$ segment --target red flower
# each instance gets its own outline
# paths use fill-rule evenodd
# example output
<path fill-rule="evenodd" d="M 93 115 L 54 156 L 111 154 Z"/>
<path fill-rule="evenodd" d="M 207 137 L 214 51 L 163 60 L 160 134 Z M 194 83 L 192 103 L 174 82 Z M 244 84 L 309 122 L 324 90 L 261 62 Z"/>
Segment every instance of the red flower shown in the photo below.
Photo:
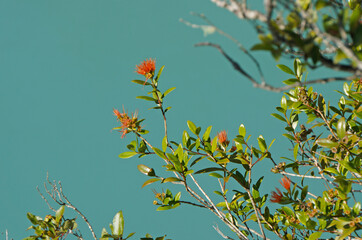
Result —
<path fill-rule="evenodd" d="M 281 179 L 281 180 L 280 182 L 283 187 L 287 190 L 289 191 L 290 189 L 291 182 L 289 178 L 285 176 Z"/>
<path fill-rule="evenodd" d="M 146 78 L 145 84 L 147 80 L 152 78 L 154 76 L 155 68 L 155 60 L 150 58 L 151 59 L 147 59 L 140 64 L 141 65 L 136 65 L 136 72 L 141 75 L 144 75 Z"/>
<path fill-rule="evenodd" d="M 271 193 L 271 197 L 270 201 L 276 203 L 280 203 L 283 196 L 281 192 L 277 187 L 276 190 L 278 192 L 272 191 Z"/>
<path fill-rule="evenodd" d="M 123 109 L 123 113 L 121 113 L 116 109 L 115 109 L 113 110 L 114 114 L 121 123 L 121 126 L 118 128 L 114 128 L 116 129 L 120 129 L 122 130 L 118 132 L 122 132 L 122 138 L 128 133 L 133 130 L 135 131 L 139 131 L 143 128 L 139 125 L 138 121 L 137 114 L 138 113 L 132 114 L 131 118 Z"/>
<path fill-rule="evenodd" d="M 117 109 L 113 109 L 113 112 L 115 116 L 119 119 L 121 119 L 123 115 L 123 114 L 118 111 Z"/>
<path fill-rule="evenodd" d="M 220 132 L 217 135 L 218 140 L 221 145 L 228 145 L 229 143 L 227 136 L 227 132 L 224 130 Z"/>

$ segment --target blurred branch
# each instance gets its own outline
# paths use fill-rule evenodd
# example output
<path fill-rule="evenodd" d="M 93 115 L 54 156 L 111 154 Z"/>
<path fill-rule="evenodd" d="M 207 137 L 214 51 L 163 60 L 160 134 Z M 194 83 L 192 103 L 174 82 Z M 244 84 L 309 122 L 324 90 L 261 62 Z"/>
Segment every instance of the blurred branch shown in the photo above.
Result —
<path fill-rule="evenodd" d="M 241 19 L 256 20 L 263 22 L 267 22 L 267 17 L 259 11 L 248 9 L 245 2 L 240 3 L 234 0 L 230 0 L 229 4 L 226 0 L 212 0 L 210 1 L 214 3 L 219 7 L 224 8 L 229 11 L 236 15 L 237 17 Z"/>
<path fill-rule="evenodd" d="M 282 87 L 275 87 L 271 85 L 264 82 L 260 83 L 259 83 L 248 73 L 234 60 L 218 45 L 213 43 L 207 42 L 203 42 L 195 45 L 196 47 L 203 46 L 207 46 L 215 48 L 229 61 L 236 71 L 243 75 L 245 77 L 251 82 L 253 83 L 253 87 L 259 88 L 265 90 L 275 92 L 280 92 L 294 88 L 297 86 L 307 85 L 319 83 L 327 83 L 337 81 L 342 81 L 351 80 L 355 77 L 333 77 L 317 79 L 303 82 L 296 83 L 291 85 L 287 85 Z"/>
<path fill-rule="evenodd" d="M 225 32 L 212 23 L 204 14 L 191 13 L 191 14 L 199 17 L 207 23 L 209 25 L 203 25 L 193 24 L 189 22 L 182 19 L 179 21 L 184 23 L 184 24 L 193 28 L 198 28 L 203 30 L 204 31 L 204 35 L 211 34 L 213 30 L 214 31 L 218 32 L 220 35 L 224 36 L 232 41 L 237 45 L 239 49 L 245 53 L 253 62 L 256 66 L 261 78 L 261 82 L 265 82 L 264 76 L 259 63 L 253 55 L 236 39 L 229 34 Z M 209 29 L 210 33 L 206 31 Z"/>

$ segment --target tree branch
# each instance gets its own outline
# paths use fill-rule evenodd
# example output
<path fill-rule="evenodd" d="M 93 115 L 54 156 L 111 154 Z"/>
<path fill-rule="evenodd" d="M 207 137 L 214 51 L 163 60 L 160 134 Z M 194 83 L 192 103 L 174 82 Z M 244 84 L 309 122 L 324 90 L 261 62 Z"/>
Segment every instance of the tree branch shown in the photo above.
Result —
<path fill-rule="evenodd" d="M 259 83 L 249 74 L 234 60 L 221 48 L 221 46 L 213 43 L 207 42 L 203 42 L 195 45 L 197 47 L 203 46 L 207 46 L 215 48 L 225 57 L 234 68 L 235 70 L 247 78 L 253 85 L 253 87 L 273 92 L 280 92 L 288 90 L 294 88 L 298 86 L 315 84 L 320 83 L 327 83 L 337 81 L 349 81 L 355 78 L 353 76 L 347 77 L 331 77 L 312 80 L 309 81 L 296 83 L 291 85 L 287 85 L 282 87 L 275 87 L 271 85 L 264 82 L 260 83 Z"/>

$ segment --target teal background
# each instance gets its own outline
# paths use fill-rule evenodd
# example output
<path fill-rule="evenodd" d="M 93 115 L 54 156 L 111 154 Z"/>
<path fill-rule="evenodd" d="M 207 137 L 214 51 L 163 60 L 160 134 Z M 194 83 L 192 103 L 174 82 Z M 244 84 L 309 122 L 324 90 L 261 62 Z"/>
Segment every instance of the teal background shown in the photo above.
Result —
<path fill-rule="evenodd" d="M 211 227 L 217 223 L 226 233 L 230 233 L 215 216 L 205 210 L 184 206 L 171 211 L 157 212 L 152 204 L 154 196 L 151 190 L 171 188 L 175 194 L 182 188 L 169 184 L 157 184 L 140 189 L 147 177 L 139 173 L 136 166 L 142 163 L 159 169 L 163 162 L 154 157 L 144 158 L 119 159 L 118 154 L 126 150 L 125 145 L 135 137 L 128 135 L 123 139 L 112 128 L 118 124 L 111 110 L 124 106 L 129 113 L 138 110 L 140 118 L 147 118 L 143 125 L 151 132 L 146 138 L 160 147 L 163 128 L 159 112 L 146 110 L 153 105 L 134 97 L 146 94 L 147 88 L 129 82 L 133 79 L 143 79 L 134 72 L 136 64 L 147 58 L 156 58 L 156 68 L 166 65 L 159 85 L 163 91 L 175 85 L 176 89 L 166 100 L 166 104 L 173 107 L 168 116 L 170 137 L 178 141 L 186 125 L 186 120 L 191 120 L 204 128 L 213 124 L 213 136 L 218 131 L 227 130 L 230 137 L 237 134 L 239 123 L 244 123 L 248 132 L 255 140 L 261 133 L 269 143 L 273 138 L 277 138 L 272 150 L 277 158 L 287 154 L 288 142 L 280 137 L 284 126 L 278 121 L 270 116 L 282 95 L 253 88 L 249 82 L 239 75 L 214 48 L 194 48 L 193 44 L 203 41 L 210 41 L 221 44 L 230 55 L 256 76 L 255 66 L 228 40 L 216 34 L 204 37 L 201 31 L 190 28 L 179 22 L 179 18 L 202 24 L 201 20 L 188 14 L 192 12 L 204 13 L 223 30 L 233 35 L 249 48 L 257 41 L 257 37 L 250 25 L 237 19 L 233 14 L 217 7 L 208 0 L 185 0 L 181 1 L 159 0 L 116 0 L 98 1 L 94 0 L 60 1 L 38 0 L 0 0 L 0 113 L 0 239 L 5 239 L 4 232 L 8 230 L 10 238 L 21 239 L 32 233 L 24 231 L 30 224 L 25 213 L 30 212 L 43 217 L 51 212 L 36 190 L 37 185 L 42 191 L 47 171 L 51 179 L 60 180 L 68 197 L 88 218 L 99 237 L 103 227 L 107 228 L 116 212 L 122 209 L 126 220 L 125 233 L 136 232 L 134 240 L 149 233 L 156 237 L 164 234 L 173 239 L 221 239 Z M 288 76 L 276 68 L 274 60 L 267 54 L 255 51 L 255 56 L 259 59 L 269 82 L 279 86 Z M 271 163 L 263 162 L 254 176 L 270 176 L 263 187 L 265 193 L 270 192 L 278 183 L 278 177 L 270 174 Z M 329 91 L 340 84 L 314 87 L 333 98 L 337 95 Z M 90 239 L 88 229 L 80 222 L 80 227 L 85 238 Z M 323 72 L 309 73 L 310 79 L 323 76 Z M 73 217 L 72 211 L 68 208 L 65 215 Z M 200 182 L 218 184 L 207 180 L 202 178 Z M 281 62 L 291 66 L 292 60 Z M 206 188 L 210 194 L 212 188 Z"/>

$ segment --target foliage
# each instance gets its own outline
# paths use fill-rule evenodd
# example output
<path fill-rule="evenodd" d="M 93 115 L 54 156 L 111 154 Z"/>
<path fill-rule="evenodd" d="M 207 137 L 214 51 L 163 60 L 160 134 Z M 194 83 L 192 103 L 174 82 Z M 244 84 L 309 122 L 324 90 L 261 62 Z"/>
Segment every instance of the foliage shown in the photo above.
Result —
<path fill-rule="evenodd" d="M 231 233 L 225 234 L 215 227 L 216 231 L 225 239 L 256 239 L 313 239 L 332 237 L 336 239 L 352 238 L 359 239 L 362 233 L 361 203 L 359 195 L 362 191 L 362 171 L 361 167 L 362 149 L 361 132 L 362 102 L 362 54 L 361 1 L 348 0 L 349 7 L 343 7 L 343 1 L 309 0 L 265 0 L 265 13 L 247 8 L 246 1 L 229 0 L 231 1 L 212 0 L 215 4 L 232 12 L 239 18 L 252 21 L 259 35 L 260 42 L 254 45 L 251 50 L 269 51 L 276 61 L 282 56 L 303 58 L 303 62 L 297 58 L 292 67 L 280 64 L 276 66 L 292 77 L 283 81 L 285 87 L 273 87 L 265 82 L 260 66 L 253 56 L 236 40 L 212 24 L 204 15 L 199 15 L 209 24 L 205 26 L 196 25 L 183 21 L 188 25 L 201 28 L 208 34 L 218 32 L 234 41 L 245 54 L 256 64 L 261 78 L 260 83 L 221 49 L 219 45 L 204 43 L 198 45 L 216 47 L 238 71 L 252 82 L 255 87 L 277 92 L 287 90 L 273 116 L 286 126 L 283 136 L 289 140 L 293 150 L 278 163 L 270 150 L 274 140 L 267 143 L 263 136 L 257 136 L 254 146 L 244 124 L 240 124 L 237 135 L 230 139 L 226 131 L 212 134 L 212 125 L 203 130 L 191 120 L 187 121 L 188 129 L 180 133 L 181 141 L 175 141 L 168 134 L 166 113 L 172 108 L 165 105 L 165 99 L 175 88 L 162 91 L 159 86 L 163 65 L 155 75 L 155 60 L 149 59 L 137 66 L 137 72 L 146 78 L 131 81 L 149 90 L 147 94 L 136 98 L 153 103 L 152 109 L 161 112 L 165 134 L 158 144 L 147 141 L 148 132 L 141 125 L 145 119 L 138 119 L 138 113 L 129 114 L 123 109 L 122 113 L 114 108 L 114 113 L 121 125 L 113 129 L 120 131 L 122 138 L 133 133 L 137 139 L 126 144 L 128 151 L 120 154 L 120 158 L 157 156 L 164 164 L 162 173 L 156 173 L 156 166 L 139 165 L 138 170 L 149 178 L 143 183 L 142 188 L 155 183 L 181 185 L 193 201 L 181 200 L 181 192 L 174 194 L 172 187 L 161 193 L 154 191 L 158 211 L 174 209 L 185 204 L 209 210 L 230 229 Z M 27 215 L 36 234 L 24 239 L 64 239 L 70 234 L 79 239 L 84 239 L 77 227 L 76 219 L 67 219 L 63 216 L 65 207 L 73 209 L 87 224 L 94 239 L 98 239 L 88 220 L 65 196 L 61 188 L 47 180 L 53 190 L 46 193 L 61 207 L 57 210 L 51 208 L 45 197 L 41 195 L 56 215 L 48 215 L 43 219 L 30 213 Z M 281 176 L 281 188 L 277 188 L 270 194 L 262 191 L 263 182 L 267 176 L 257 178 L 254 172 L 262 161 L 270 161 L 274 166 L 270 171 Z M 351 80 L 344 83 L 339 101 L 334 105 L 308 85 L 315 83 L 337 81 Z M 129 239 L 134 233 L 124 237 L 124 215 L 120 210 L 114 217 L 109 232 L 103 227 L 100 239 Z M 352 74 L 347 77 L 335 77 L 309 81 L 304 76 L 306 67 L 313 68 L 325 67 Z M 207 181 L 214 189 L 212 196 L 206 192 L 204 187 L 199 181 L 200 176 L 210 177 L 217 184 Z M 154 240 L 163 240 L 167 236 L 160 236 Z M 143 239 L 153 239 L 149 233 Z"/>
<path fill-rule="evenodd" d="M 55 212 L 55 216 L 51 215 L 48 215 L 43 219 L 30 213 L 26 213 L 29 220 L 33 225 L 28 228 L 28 230 L 33 229 L 36 235 L 33 235 L 26 238 L 23 240 L 28 240 L 51 239 L 64 239 L 68 234 L 68 233 L 76 230 L 77 226 L 75 219 L 66 219 L 63 217 L 64 211 L 64 206 L 62 206 Z"/>
<path fill-rule="evenodd" d="M 204 14 L 194 14 L 202 19 L 207 25 L 196 24 L 180 19 L 188 26 L 201 29 L 207 35 L 214 33 L 219 33 L 232 41 L 247 56 L 257 69 L 259 76 L 254 76 L 245 62 L 241 65 L 225 52 L 219 45 L 209 42 L 201 42 L 195 46 L 209 46 L 217 49 L 234 68 L 238 72 L 256 87 L 269 91 L 279 92 L 299 86 L 298 82 L 285 86 L 278 87 L 267 81 L 264 76 L 261 65 L 251 51 L 259 51 L 268 52 L 277 62 L 281 58 L 302 58 L 304 63 L 311 69 L 324 68 L 348 73 L 353 76 L 334 76 L 317 79 L 308 80 L 308 84 L 323 83 L 348 80 L 362 76 L 362 49 L 361 0 L 355 0 L 331 0 L 272 0 L 256 1 L 259 5 L 263 4 L 264 12 L 250 7 L 246 0 L 211 0 L 219 7 L 223 8 L 235 15 L 239 19 L 250 23 L 258 35 L 259 41 L 252 46 L 250 51 L 245 48 L 242 43 L 230 34 L 225 32 L 214 24 Z"/>
<path fill-rule="evenodd" d="M 166 96 L 171 90 L 163 92 L 159 89 L 159 81 L 163 67 L 147 87 L 151 88 L 147 96 L 137 98 L 153 102 L 156 106 L 151 109 L 160 110 L 164 120 L 165 135 L 158 148 L 136 130 L 128 129 L 128 133 L 134 133 L 137 139 L 126 146 L 131 151 L 120 155 L 121 159 L 135 154 L 140 157 L 156 155 L 164 162 L 165 172 L 159 174 L 151 167 L 141 164 L 137 167 L 140 172 L 151 178 L 143 183 L 143 187 L 156 182 L 182 184 L 189 195 L 194 198 L 195 202 L 182 201 L 180 192 L 174 197 L 169 189 L 164 193 L 155 193 L 157 199 L 154 203 L 161 206 L 156 210 L 168 210 L 184 204 L 188 204 L 210 210 L 234 232 L 239 239 L 247 239 L 256 235 L 263 238 L 270 237 L 270 232 L 282 239 L 316 239 L 322 236 L 336 235 L 336 239 L 342 239 L 348 236 L 358 237 L 361 229 L 361 203 L 355 195 L 361 192 L 361 147 L 362 143 L 361 138 L 362 127 L 359 121 L 362 116 L 361 79 L 356 79 L 349 84 L 345 82 L 341 98 L 336 107 L 326 102 L 323 96 L 301 82 L 305 69 L 301 61 L 297 58 L 292 69 L 284 65 L 277 65 L 281 70 L 293 76 L 285 84 L 294 84 L 297 80 L 301 86 L 290 90 L 282 97 L 280 107 L 276 108 L 278 112 L 271 115 L 286 124 L 284 136 L 293 144 L 292 157 L 285 157 L 290 163 L 281 162 L 277 164 L 270 150 L 272 143 L 267 143 L 262 135 L 257 138 L 258 146 L 250 145 L 250 135 L 246 135 L 246 127 L 242 123 L 238 130 L 239 134 L 229 141 L 225 131 L 212 136 L 212 125 L 203 132 L 201 128 L 191 121 L 187 122 L 189 130 L 182 133 L 181 142 L 172 141 L 167 134 L 166 110 L 164 106 Z M 275 165 L 271 172 L 284 175 L 281 184 L 286 191 L 281 191 L 277 188 L 270 198 L 268 194 L 260 192 L 264 177 L 255 180 L 252 174 L 257 164 L 268 159 Z M 219 182 L 214 188 L 214 196 L 209 196 L 198 182 L 196 175 L 207 175 Z M 326 185 L 326 190 L 315 193 L 316 189 L 308 189 L 305 178 Z M 273 213 L 267 203 L 269 198 L 273 203 L 279 203 L 280 207 Z M 144 81 L 138 80 L 133 82 L 144 85 Z M 190 187 L 192 181 L 196 186 L 196 190 Z M 292 177 L 293 181 L 286 177 Z"/>

